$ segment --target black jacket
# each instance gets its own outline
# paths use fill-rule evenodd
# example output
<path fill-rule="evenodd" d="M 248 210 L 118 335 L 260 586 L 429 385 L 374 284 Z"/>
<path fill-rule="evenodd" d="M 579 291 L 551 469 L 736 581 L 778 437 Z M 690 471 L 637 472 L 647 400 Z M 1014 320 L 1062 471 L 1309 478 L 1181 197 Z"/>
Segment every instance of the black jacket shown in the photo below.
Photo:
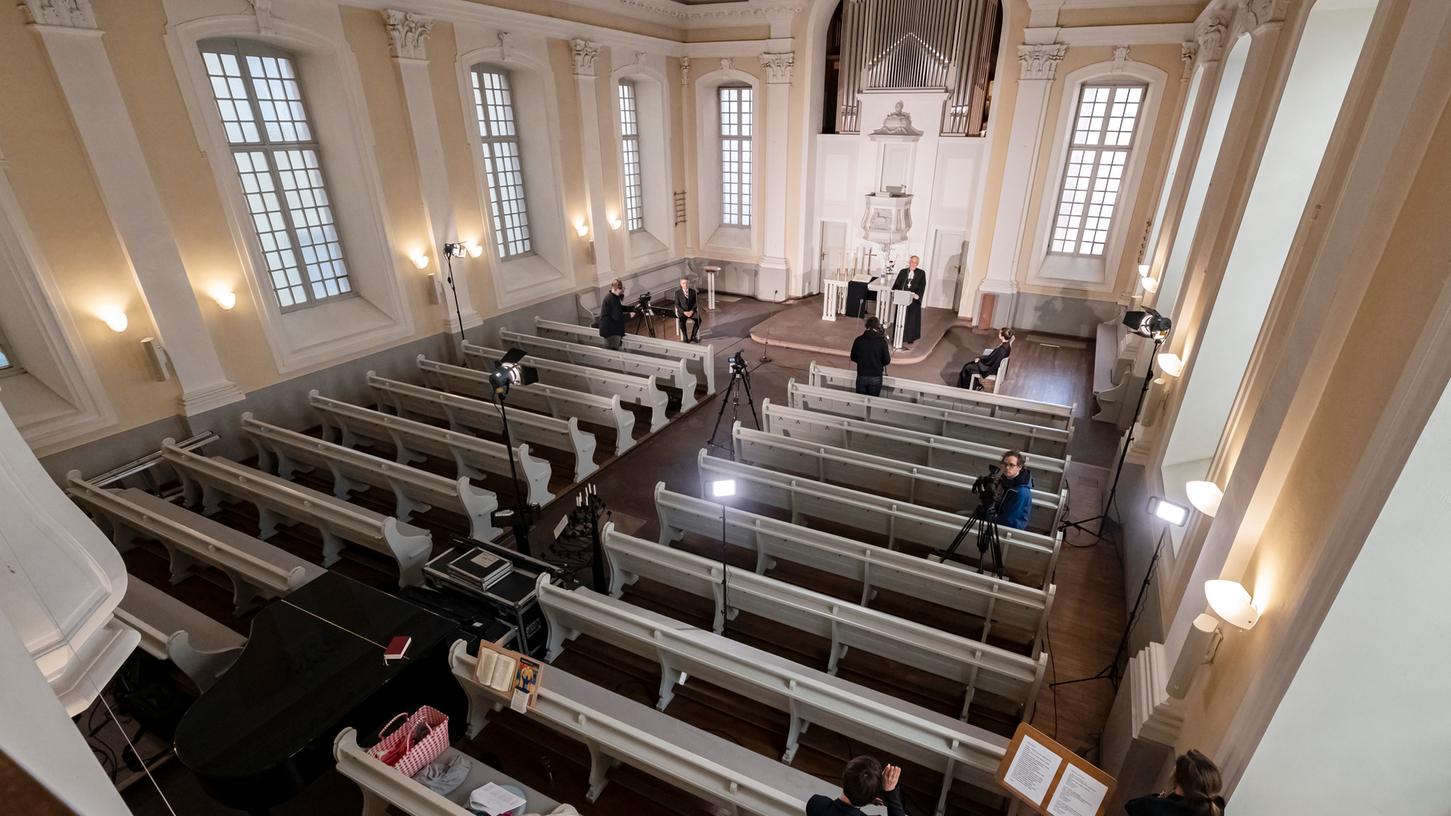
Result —
<path fill-rule="evenodd" d="M 1162 795 L 1153 794 L 1131 800 L 1125 806 L 1125 812 L 1131 816 L 1208 816 L 1212 809 L 1201 806 L 1196 807 L 1177 794 Z M 1219 807 L 1215 814 L 1224 814 L 1222 800 L 1215 802 Z"/>
<path fill-rule="evenodd" d="M 884 369 L 891 361 L 890 351 L 884 334 L 880 332 L 866 331 L 854 340 L 850 357 L 851 361 L 857 365 L 857 375 L 861 377 L 878 377 L 883 376 Z"/>
<path fill-rule="evenodd" d="M 840 800 L 818 794 L 811 797 L 806 806 L 806 816 L 863 816 L 861 810 Z M 900 787 L 890 791 L 884 792 L 881 798 L 887 809 L 888 816 L 907 816 L 901 800 Z"/>
<path fill-rule="evenodd" d="M 620 336 L 625 334 L 626 315 L 620 296 L 611 291 L 606 294 L 602 302 L 599 320 L 599 333 L 601 337 Z"/>
<path fill-rule="evenodd" d="M 676 288 L 675 292 L 676 315 L 680 315 L 687 311 L 697 311 L 697 291 L 692 287 L 685 291 Z"/>
<path fill-rule="evenodd" d="M 1011 352 L 1011 344 L 1005 342 L 1000 344 L 990 352 L 980 358 L 980 362 L 983 369 L 988 375 L 993 375 L 997 374 L 1001 363 L 1009 357 Z"/>

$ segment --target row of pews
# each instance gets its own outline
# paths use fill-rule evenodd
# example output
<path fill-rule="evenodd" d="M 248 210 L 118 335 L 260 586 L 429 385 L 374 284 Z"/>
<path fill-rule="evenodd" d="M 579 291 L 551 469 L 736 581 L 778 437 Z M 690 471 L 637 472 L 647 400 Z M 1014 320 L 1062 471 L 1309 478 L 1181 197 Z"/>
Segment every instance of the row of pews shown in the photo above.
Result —
<path fill-rule="evenodd" d="M 631 536 L 606 523 L 602 543 L 610 580 L 605 592 L 559 586 L 542 577 L 536 592 L 550 625 L 549 660 L 539 706 L 521 719 L 473 683 L 473 659 L 461 641 L 450 654 L 454 674 L 470 700 L 469 734 L 490 745 L 539 726 L 587 748 L 588 801 L 596 801 L 622 764 L 731 813 L 795 816 L 813 793 L 832 795 L 841 760 L 861 749 L 905 765 L 912 812 L 945 814 L 1002 812 L 1008 805 L 991 779 L 1018 721 L 1032 718 L 1047 666 L 1044 637 L 1056 590 L 1051 580 L 1062 541 L 1057 527 L 1066 511 L 1068 459 L 1034 451 L 1032 465 L 1039 476 L 1032 531 L 1003 531 L 1007 575 L 1002 578 L 935 556 L 961 530 L 973 480 L 1001 457 L 1001 429 L 1068 447 L 1073 408 L 895 379 L 876 403 L 856 398 L 846 371 L 812 366 L 812 388 L 830 397 L 787 406 L 764 404 L 762 431 L 735 426 L 731 459 L 700 451 L 690 493 L 656 483 L 654 537 Z M 380 797 L 396 803 L 409 783 L 394 777 Z M 733 497 L 713 500 L 709 482 L 733 480 Z M 735 717 L 740 727 L 721 728 L 721 716 Z"/>

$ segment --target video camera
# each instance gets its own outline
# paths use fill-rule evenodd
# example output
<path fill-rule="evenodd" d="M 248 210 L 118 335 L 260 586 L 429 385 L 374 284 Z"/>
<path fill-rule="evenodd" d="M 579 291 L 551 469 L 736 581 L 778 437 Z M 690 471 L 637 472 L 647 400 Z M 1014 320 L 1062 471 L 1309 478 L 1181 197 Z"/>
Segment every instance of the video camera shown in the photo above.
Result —
<path fill-rule="evenodd" d="M 652 316 L 656 313 L 651 305 L 652 301 L 651 293 L 647 291 L 638 298 L 635 305 L 635 311 L 640 314 Z"/>
<path fill-rule="evenodd" d="M 732 375 L 749 374 L 748 364 L 741 351 L 738 350 L 728 358 L 728 363 L 730 367 L 730 371 Z"/>
<path fill-rule="evenodd" d="M 978 497 L 980 510 L 990 519 L 996 516 L 1005 493 L 1004 486 L 1001 477 L 1001 468 L 996 465 L 989 465 L 987 475 L 979 476 L 972 485 L 971 490 Z"/>

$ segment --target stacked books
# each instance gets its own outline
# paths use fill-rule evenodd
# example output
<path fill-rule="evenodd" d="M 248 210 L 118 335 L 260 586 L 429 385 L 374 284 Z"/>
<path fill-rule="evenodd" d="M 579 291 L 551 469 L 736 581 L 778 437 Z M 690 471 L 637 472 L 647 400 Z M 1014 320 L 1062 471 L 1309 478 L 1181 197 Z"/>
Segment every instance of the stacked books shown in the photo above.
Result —
<path fill-rule="evenodd" d="M 509 695 L 514 685 L 517 663 L 512 656 L 500 653 L 480 645 L 475 672 L 475 679 L 477 683 L 502 695 Z"/>
<path fill-rule="evenodd" d="M 449 562 L 447 568 L 450 575 L 480 590 L 487 590 L 510 573 L 513 568 L 512 562 L 505 558 L 494 554 L 482 548 L 476 547 L 469 549 Z"/>

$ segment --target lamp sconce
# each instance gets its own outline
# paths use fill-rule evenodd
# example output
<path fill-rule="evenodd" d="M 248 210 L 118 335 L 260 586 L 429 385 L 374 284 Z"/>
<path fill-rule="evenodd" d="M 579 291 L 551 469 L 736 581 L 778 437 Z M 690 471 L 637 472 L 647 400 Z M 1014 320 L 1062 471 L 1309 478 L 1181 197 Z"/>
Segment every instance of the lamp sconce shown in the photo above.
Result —
<path fill-rule="evenodd" d="M 1176 354 L 1172 352 L 1164 352 L 1157 355 L 1157 362 L 1162 372 L 1168 376 L 1177 378 L 1182 375 L 1184 368 L 1184 361 Z"/>
<path fill-rule="evenodd" d="M 610 215 L 608 218 L 608 222 L 612 231 L 617 231 L 621 228 L 623 223 L 617 215 Z"/>
<path fill-rule="evenodd" d="M 1205 595 L 1212 613 L 1202 613 L 1195 618 L 1167 682 L 1167 692 L 1171 697 L 1182 699 L 1187 695 L 1202 666 L 1212 664 L 1224 639 L 1223 622 L 1243 631 L 1253 628 L 1259 620 L 1260 614 L 1249 593 L 1238 581 L 1215 579 L 1205 582 Z"/>
<path fill-rule="evenodd" d="M 428 291 L 429 301 L 431 305 L 439 305 L 445 303 L 444 290 L 444 283 L 438 274 L 434 273 L 430 273 L 426 276 L 429 286 Z"/>
<path fill-rule="evenodd" d="M 127 316 L 123 310 L 111 308 L 103 310 L 96 315 L 112 331 L 119 334 L 125 332 L 130 324 Z"/>
<path fill-rule="evenodd" d="M 421 271 L 427 269 L 430 264 L 430 258 L 426 253 L 418 252 L 411 255 L 410 259 L 415 268 Z"/>
<path fill-rule="evenodd" d="M 1198 480 L 1187 482 L 1185 486 L 1186 497 L 1194 508 L 1208 517 L 1212 518 L 1216 515 L 1223 497 L 1223 491 L 1212 482 Z"/>
<path fill-rule="evenodd" d="M 141 343 L 152 379 L 158 382 L 164 382 L 170 379 L 170 362 L 169 355 L 161 344 L 153 337 L 142 338 Z"/>
<path fill-rule="evenodd" d="M 1214 615 L 1221 620 L 1242 630 L 1252 629 L 1257 623 L 1260 617 L 1260 611 L 1254 603 L 1251 595 L 1240 582 L 1224 579 L 1214 579 L 1205 582 L 1205 591 L 1206 599 Z"/>
<path fill-rule="evenodd" d="M 1145 273 L 1140 275 L 1140 283 L 1145 292 L 1150 294 L 1158 292 L 1159 287 L 1159 281 Z M 1142 270 L 1148 267 L 1141 267 Z"/>
<path fill-rule="evenodd" d="M 234 291 L 222 289 L 217 289 L 210 294 L 212 298 L 220 309 L 224 311 L 231 311 L 237 306 L 237 298 Z"/>
<path fill-rule="evenodd" d="M 586 238 L 590 232 L 588 224 L 582 219 L 578 219 L 573 224 L 575 230 L 579 238 Z"/>

